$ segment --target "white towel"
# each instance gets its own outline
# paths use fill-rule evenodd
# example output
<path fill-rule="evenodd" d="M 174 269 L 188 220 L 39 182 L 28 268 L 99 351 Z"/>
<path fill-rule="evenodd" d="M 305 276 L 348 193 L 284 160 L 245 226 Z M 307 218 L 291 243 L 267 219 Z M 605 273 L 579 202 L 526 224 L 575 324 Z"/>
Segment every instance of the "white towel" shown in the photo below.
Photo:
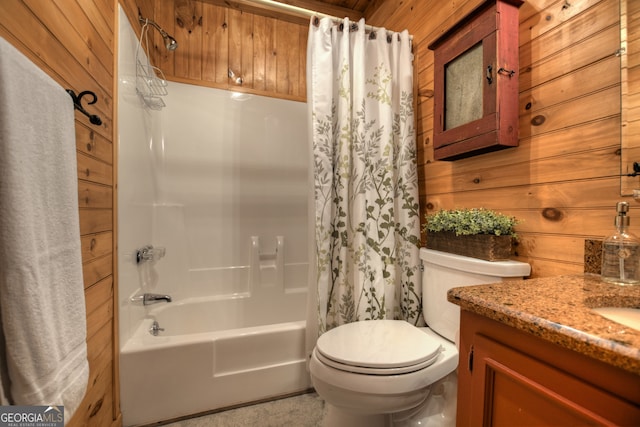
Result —
<path fill-rule="evenodd" d="M 10 403 L 16 405 L 65 405 L 65 422 L 70 419 L 86 392 L 89 372 L 86 345 L 86 324 L 78 212 L 77 173 L 73 101 L 62 87 L 5 40 L 0 37 L 0 315 L 5 343 L 3 356 L 11 390 L 4 390 Z"/>

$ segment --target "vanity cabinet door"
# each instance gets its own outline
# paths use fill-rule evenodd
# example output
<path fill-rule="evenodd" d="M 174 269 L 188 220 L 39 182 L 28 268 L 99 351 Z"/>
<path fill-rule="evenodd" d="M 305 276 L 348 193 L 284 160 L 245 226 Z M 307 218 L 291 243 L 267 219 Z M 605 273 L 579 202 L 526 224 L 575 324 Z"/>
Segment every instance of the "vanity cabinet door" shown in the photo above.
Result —
<path fill-rule="evenodd" d="M 631 373 L 626 374 L 615 368 L 614 375 L 624 383 L 616 385 L 622 390 L 623 396 L 611 389 L 610 384 L 599 384 L 602 375 L 607 375 L 611 367 L 594 360 L 591 364 L 576 352 L 573 356 L 579 359 L 574 372 L 568 372 L 563 368 L 572 364 L 571 352 L 557 346 L 488 319 L 462 311 L 460 362 L 459 369 L 458 426 L 566 425 L 640 425 L 639 378 Z M 499 333 L 492 335 L 492 329 Z"/>

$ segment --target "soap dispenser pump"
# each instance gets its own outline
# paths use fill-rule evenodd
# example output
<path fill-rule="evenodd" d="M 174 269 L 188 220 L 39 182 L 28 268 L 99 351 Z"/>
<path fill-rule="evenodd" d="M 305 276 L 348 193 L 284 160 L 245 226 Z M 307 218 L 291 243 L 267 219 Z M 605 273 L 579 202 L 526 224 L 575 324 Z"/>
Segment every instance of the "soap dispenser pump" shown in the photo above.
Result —
<path fill-rule="evenodd" d="M 604 239 L 602 249 L 602 261 L 601 276 L 603 280 L 621 285 L 628 285 L 640 283 L 640 240 L 628 230 L 630 223 L 630 219 L 627 215 L 630 205 L 626 202 L 618 202 L 616 205 L 617 214 L 614 222 L 616 228 L 616 232 L 610 236 Z"/>

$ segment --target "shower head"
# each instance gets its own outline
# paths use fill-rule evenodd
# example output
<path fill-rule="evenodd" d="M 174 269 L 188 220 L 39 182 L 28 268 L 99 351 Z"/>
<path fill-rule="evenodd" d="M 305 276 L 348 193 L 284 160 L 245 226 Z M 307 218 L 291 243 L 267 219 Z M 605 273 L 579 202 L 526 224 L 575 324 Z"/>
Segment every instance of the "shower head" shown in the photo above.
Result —
<path fill-rule="evenodd" d="M 156 23 L 152 20 L 139 16 L 139 22 L 144 25 L 148 24 L 156 28 L 160 33 L 163 38 L 167 50 L 173 51 L 177 49 L 178 45 L 177 41 L 165 31 Z"/>

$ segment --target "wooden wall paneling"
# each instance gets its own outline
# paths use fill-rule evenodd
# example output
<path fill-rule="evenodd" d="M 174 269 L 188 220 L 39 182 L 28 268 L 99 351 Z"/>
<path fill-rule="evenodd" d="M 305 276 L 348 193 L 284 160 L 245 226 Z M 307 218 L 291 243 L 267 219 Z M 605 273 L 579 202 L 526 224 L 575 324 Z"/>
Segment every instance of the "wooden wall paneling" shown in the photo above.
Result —
<path fill-rule="evenodd" d="M 77 123 L 76 130 L 76 148 L 78 152 L 100 160 L 110 165 L 113 165 L 113 147 L 111 141 L 99 133 L 94 129 L 89 128 L 90 123 Z"/>
<path fill-rule="evenodd" d="M 167 53 L 154 37 L 152 62 L 162 70 L 168 80 L 238 91 L 250 92 L 262 95 L 302 101 L 306 99 L 306 41 L 309 25 L 302 25 L 241 11 L 233 7 L 221 7 L 212 1 L 194 1 L 172 0 L 168 1 L 153 0 L 155 8 L 154 16 L 157 23 L 177 39 L 179 46 L 176 51 Z M 187 23 L 179 16 L 191 15 L 180 8 L 185 5 L 192 8 L 193 22 Z M 228 78 L 229 70 L 233 71 L 235 79 Z M 242 83 L 235 81 L 240 76 Z M 171 58 L 168 63 L 164 58 Z"/>
<path fill-rule="evenodd" d="M 113 254 L 109 254 L 89 261 L 83 261 L 83 276 L 85 284 L 85 288 L 110 275 L 113 273 L 113 267 L 114 259 Z"/>
<path fill-rule="evenodd" d="M 73 27 L 79 36 L 85 40 L 86 46 L 88 46 L 104 69 L 110 71 L 111 63 L 111 59 L 113 55 L 113 36 L 111 32 L 107 31 L 105 32 L 103 27 L 94 25 L 87 16 L 87 19 L 76 19 L 68 24 Z M 66 0 L 53 0 L 57 7 L 61 12 L 65 10 Z M 80 6 L 86 8 L 95 7 L 95 5 L 85 4 L 90 2 L 85 2 Z M 111 4 L 111 1 L 106 2 Z"/>
<path fill-rule="evenodd" d="M 564 236 L 551 234 L 547 235 L 540 233 L 531 233 L 521 232 L 518 237 L 518 241 L 515 247 L 515 251 L 517 256 L 525 259 L 531 257 L 559 261 L 572 264 L 581 267 L 584 261 L 584 238 L 589 236 Z"/>
<path fill-rule="evenodd" d="M 268 19 L 266 22 L 265 34 L 266 42 L 265 69 L 266 80 L 265 91 L 275 93 L 277 85 L 277 54 L 278 52 L 276 30 L 277 22 L 276 20 Z"/>
<path fill-rule="evenodd" d="M 218 27 L 219 13 L 220 9 L 216 6 L 207 3 L 203 4 L 202 17 L 202 80 L 206 81 L 215 82 L 216 78 L 217 54 L 218 56 L 216 36 L 216 28 Z"/>
<path fill-rule="evenodd" d="M 105 22 L 103 17 L 91 2 L 82 2 L 78 4 L 85 15 L 89 14 L 96 22 L 85 19 L 74 19 L 75 15 L 70 18 L 66 17 L 59 7 L 51 2 L 43 2 L 36 0 L 25 0 L 25 3 L 60 43 L 67 50 L 69 55 L 83 67 L 88 75 L 95 80 L 104 91 L 106 95 L 96 103 L 86 108 L 91 111 L 97 110 L 98 114 L 107 115 L 105 123 L 105 129 L 111 130 L 110 118 L 111 104 L 112 100 L 110 92 L 113 75 L 112 64 L 113 49 L 109 46 L 114 42 L 109 27 L 101 27 L 100 24 Z M 76 94 L 80 92 L 82 88 L 78 86 Z M 97 32 L 95 28 L 103 28 Z M 74 80 L 69 83 L 74 86 Z M 91 25 L 85 25 L 88 21 Z"/>
<path fill-rule="evenodd" d="M 242 86 L 234 81 L 237 78 L 243 78 L 244 71 L 243 68 L 242 56 L 243 48 L 243 37 L 242 28 L 243 14 L 241 11 L 233 9 L 229 9 L 227 13 L 228 19 L 228 43 L 229 47 L 228 66 L 229 71 L 233 73 L 235 77 L 229 77 L 228 81 L 229 87 L 236 86 Z"/>
<path fill-rule="evenodd" d="M 451 176 L 430 178 L 428 175 L 425 184 L 428 188 L 432 188 L 436 191 L 443 192 L 477 191 L 483 189 L 495 189 L 507 186 L 550 183 L 571 180 L 585 180 L 593 178 L 593 169 L 601 168 L 605 170 L 612 170 L 619 166 L 619 155 L 607 149 L 590 152 L 580 152 L 565 156 L 553 157 L 532 162 L 506 165 L 499 169 L 480 168 L 455 174 Z M 608 176 L 615 176 L 618 174 L 610 174 Z"/>
<path fill-rule="evenodd" d="M 619 47 L 619 28 L 615 25 L 610 25 L 597 32 L 593 32 L 581 39 L 576 39 L 575 43 L 570 46 L 555 42 L 561 36 L 556 32 L 543 36 L 544 40 L 538 39 L 520 47 L 520 79 L 519 84 L 521 90 L 525 89 L 560 76 L 567 72 L 574 70 L 602 59 L 608 56 L 614 55 Z M 533 51 L 540 51 L 545 52 L 545 56 L 539 55 L 532 59 Z M 572 55 L 566 55 L 566 49 L 570 49 Z M 572 41 L 566 35 L 566 41 Z"/>
<path fill-rule="evenodd" d="M 87 316 L 91 316 L 98 311 L 102 310 L 103 313 L 108 313 L 109 301 L 113 300 L 113 277 L 110 276 L 89 287 L 86 292 L 87 300 L 87 304 L 86 308 L 87 312 Z M 88 332 L 89 337 L 93 336 L 98 329 L 111 320 L 111 316 L 106 316 L 103 314 L 97 314 L 102 320 L 93 323 L 91 329 L 92 334 Z"/>
<path fill-rule="evenodd" d="M 68 426 L 103 425 L 119 425 L 119 408 L 115 407 L 118 390 L 112 386 L 118 371 L 111 350 L 97 362 L 96 355 L 102 354 L 103 342 L 112 350 L 117 336 L 112 326 L 114 319 L 113 303 L 114 293 L 113 255 L 114 251 L 113 196 L 113 103 L 115 63 L 114 56 L 115 1 L 107 0 L 70 2 L 61 0 L 44 2 L 32 0 L 10 0 L 0 2 L 0 35 L 14 45 L 62 86 L 77 91 L 91 90 L 98 96 L 98 103 L 84 106 L 92 113 L 99 114 L 103 122 L 103 126 L 91 126 L 84 115 L 76 112 L 76 145 L 79 169 L 86 174 L 78 182 L 78 199 L 80 207 L 81 240 L 85 299 L 88 309 L 87 317 L 89 321 L 87 342 L 90 368 L 90 382 L 87 393 L 76 414 L 69 422 Z M 91 332 L 100 329 L 100 342 Z M 106 294 L 100 291 L 106 288 L 110 290 Z M 96 313 L 102 313 L 97 321 Z"/>
<path fill-rule="evenodd" d="M 176 75 L 185 76 L 188 69 L 188 60 L 189 44 L 187 41 L 189 34 L 187 29 L 179 27 L 176 22 L 175 11 L 175 4 L 174 0 L 153 1 L 152 6 L 154 15 L 148 16 L 157 23 L 170 35 L 175 38 L 178 43 L 178 48 L 174 51 L 168 51 L 164 45 L 163 40 L 158 31 L 154 29 L 150 29 L 148 34 L 153 42 L 152 52 L 150 56 L 151 63 L 162 70 L 167 75 Z M 133 28 L 137 30 L 139 35 L 140 27 L 133 24 Z M 176 68 L 178 63 L 181 64 Z M 181 59 L 179 62 L 177 58 Z"/>
<path fill-rule="evenodd" d="M 584 272 L 584 268 L 583 264 L 578 265 L 549 259 L 529 257 L 530 258 L 520 259 L 529 263 L 532 271 L 530 278 L 556 276 L 581 274 Z"/>
<path fill-rule="evenodd" d="M 113 360 L 111 357 L 106 365 L 101 366 L 100 363 L 104 358 L 89 358 L 91 371 L 89 381 L 90 388 L 88 390 L 84 401 L 86 405 L 81 406 L 77 411 L 69 425 L 86 426 L 114 426 L 121 425 L 121 420 L 113 420 L 110 409 L 114 406 L 114 395 L 118 391 L 113 387 L 112 374 L 114 367 Z M 113 324 L 110 322 L 102 327 L 104 329 L 113 329 Z M 111 350 L 107 354 L 112 355 Z M 94 341 L 89 341 L 92 345 Z"/>
<path fill-rule="evenodd" d="M 96 385 L 87 396 L 93 397 L 85 412 L 79 411 L 78 417 L 83 418 L 83 425 L 110 425 L 113 414 L 109 410 L 113 405 L 113 366 L 114 362 L 112 350 L 108 354 L 90 359 L 90 364 L 93 360 L 95 364 L 90 375 L 90 384 Z M 108 277 L 94 285 L 86 291 L 87 299 L 97 301 L 87 306 L 87 335 L 89 339 L 105 328 L 113 329 L 114 312 L 113 283 L 112 277 Z M 99 361 L 103 361 L 103 366 L 100 366 Z"/>
<path fill-rule="evenodd" d="M 188 60 L 187 62 L 188 68 L 186 77 L 195 80 L 202 80 L 202 62 L 203 54 L 202 45 L 203 41 L 202 12 L 202 2 L 188 2 L 192 9 L 189 9 L 191 21 L 184 25 L 188 35 L 186 43 L 183 43 L 184 47 L 188 48 L 187 55 Z M 159 47 L 164 50 L 165 55 L 171 55 L 176 54 L 167 51 L 163 44 Z M 178 27 L 180 27 L 180 21 L 178 21 Z"/>
<path fill-rule="evenodd" d="M 286 68 L 288 71 L 288 87 L 287 94 L 304 98 L 305 93 L 300 94 L 300 79 L 304 77 L 300 75 L 300 57 L 302 53 L 299 49 L 300 45 L 299 38 L 300 36 L 299 25 L 289 23 L 283 24 L 287 27 L 289 36 L 286 42 L 285 48 L 289 53 L 286 54 L 287 62 Z"/>
<path fill-rule="evenodd" d="M 105 9 L 100 7 L 100 3 L 104 4 L 104 0 L 100 2 L 84 0 L 79 0 L 78 3 L 79 7 L 84 11 L 87 20 L 99 31 L 103 38 L 110 46 L 114 46 L 113 39 L 114 41 L 115 12 L 115 8 L 111 7 Z M 112 48 L 112 52 L 116 50 Z"/>
<path fill-rule="evenodd" d="M 88 262 L 96 258 L 112 253 L 113 247 L 112 248 L 113 236 L 113 232 L 104 232 L 91 235 L 86 235 L 81 238 L 82 258 L 84 262 Z M 96 283 L 95 281 L 91 283 Z"/>
<path fill-rule="evenodd" d="M 568 99 L 581 96 L 585 93 L 592 93 L 608 87 L 619 86 L 620 82 L 620 74 L 610 71 L 620 68 L 620 57 L 613 55 L 574 71 L 569 72 L 543 85 L 536 85 L 529 89 L 521 92 L 519 99 L 519 111 L 523 114 L 529 114 L 530 111 L 548 106 L 560 104 Z"/>
<path fill-rule="evenodd" d="M 500 210 L 507 215 L 517 215 L 517 218 L 521 221 L 518 225 L 518 232 L 541 233 L 561 235 L 594 236 L 603 236 L 611 234 L 613 228 L 612 223 L 615 216 L 615 207 L 597 208 L 563 208 L 549 207 L 515 211 L 508 209 Z"/>
<path fill-rule="evenodd" d="M 514 210 L 540 209 L 541 215 L 544 208 L 539 207 L 569 208 L 589 208 L 593 207 L 610 208 L 620 199 L 614 193 L 617 177 L 608 177 L 596 179 L 590 178 L 583 180 L 570 180 L 551 183 L 547 182 L 536 184 L 517 185 L 462 192 L 456 192 L 430 193 L 424 200 L 426 212 L 433 213 L 449 206 L 464 208 L 470 208 L 480 206 L 497 210 L 507 209 Z M 588 184 L 591 198 L 585 198 L 584 189 Z"/>
<path fill-rule="evenodd" d="M 78 202 L 80 208 L 113 208 L 113 192 L 111 186 L 99 185 L 83 181 L 79 181 L 78 186 Z"/>
<path fill-rule="evenodd" d="M 89 75 L 100 84 L 103 89 L 109 88 L 111 81 L 112 63 L 108 59 L 112 54 L 108 48 L 104 50 L 108 56 L 104 59 L 107 63 L 106 67 L 87 47 L 86 41 L 76 32 L 72 22 L 70 22 L 56 4 L 50 1 L 45 2 L 37 0 L 24 0 L 25 4 L 31 11 L 42 23 L 55 39 L 59 41 L 59 49 L 60 53 L 73 58 L 77 61 L 83 62 Z M 66 78 L 69 82 L 73 83 L 73 70 L 70 70 Z M 92 40 L 101 38 L 94 30 Z M 99 46 L 101 43 L 96 40 L 95 44 Z"/>
<path fill-rule="evenodd" d="M 620 136 L 619 117 L 613 116 L 598 120 L 589 122 L 573 127 L 565 128 L 523 139 L 518 150 L 507 150 L 503 156 L 483 156 L 483 162 L 470 159 L 466 161 L 450 162 L 435 162 L 424 166 L 430 169 L 423 186 L 430 188 L 430 194 L 440 194 L 448 191 L 452 191 L 454 178 L 457 175 L 467 178 L 469 185 L 474 184 L 471 188 L 459 189 L 466 191 L 473 189 L 494 188 L 491 184 L 486 182 L 489 176 L 497 177 L 494 185 L 501 186 L 520 185 L 524 180 L 518 177 L 518 168 L 528 170 L 534 167 L 527 164 L 536 162 L 540 163 L 547 159 L 557 165 L 557 160 L 572 153 L 582 153 L 586 152 L 599 153 L 606 152 L 610 155 L 617 156 L 618 145 L 616 141 Z M 433 185 L 437 181 L 441 181 L 443 185 Z M 512 170 L 501 170 L 511 166 Z M 507 175 L 511 171 L 515 176 Z M 504 175 L 504 181 L 499 179 Z M 541 170 L 538 165 L 536 169 Z M 541 183 L 545 182 L 543 177 Z"/>
<path fill-rule="evenodd" d="M 525 138 L 547 132 L 577 125 L 583 123 L 620 114 L 620 88 L 619 84 L 566 102 L 537 110 L 533 108 L 520 117 L 519 125 L 520 137 Z"/>
<path fill-rule="evenodd" d="M 79 213 L 80 227 L 81 235 L 98 233 L 112 230 L 113 218 L 113 209 L 86 209 L 82 208 Z"/>
<path fill-rule="evenodd" d="M 467 169 L 467 165 L 480 169 L 497 169 L 512 164 L 532 162 L 546 158 L 560 157 L 573 152 L 594 151 L 608 149 L 614 154 L 619 147 L 616 142 L 620 137 L 619 116 L 612 116 L 597 120 L 588 122 L 575 126 L 539 134 L 520 140 L 520 148 L 516 150 L 506 150 L 502 156 L 485 156 L 483 162 L 479 163 L 470 159 L 454 163 L 448 162 L 436 162 L 429 165 L 429 178 L 452 176 L 455 172 L 470 175 L 476 172 L 472 169 Z M 441 189 L 431 188 L 430 193 L 442 193 Z"/>
<path fill-rule="evenodd" d="M 215 83 L 228 85 L 229 53 L 229 30 L 228 25 L 229 17 L 228 15 L 229 9 L 217 7 L 218 13 L 218 23 L 215 29 L 215 33 L 216 49 L 215 53 L 216 59 Z"/>
<path fill-rule="evenodd" d="M 113 349 L 113 341 L 110 332 L 111 324 L 106 324 L 99 332 L 88 338 L 88 358 L 90 369 L 89 388 L 85 399 L 86 405 L 81 405 L 70 424 L 81 426 L 108 426 L 113 424 L 109 418 L 103 419 L 101 418 L 112 415 L 107 411 L 100 411 L 103 407 L 108 408 L 111 400 L 110 396 L 112 392 L 110 384 L 108 382 L 108 373 L 112 371 Z"/>
<path fill-rule="evenodd" d="M 253 18 L 253 88 L 257 90 L 266 91 L 266 75 L 267 40 L 267 18 L 256 14 Z"/>
<path fill-rule="evenodd" d="M 100 297 L 104 297 L 104 299 L 87 304 L 87 309 L 91 308 L 93 310 L 87 312 L 87 336 L 88 338 L 92 337 L 95 333 L 113 320 L 113 304 L 112 291 L 113 277 L 108 277 L 90 287 L 84 294 L 91 299 Z M 110 290 L 107 295 L 107 291 L 102 292 L 100 289 L 104 286 L 109 286 Z"/>
<path fill-rule="evenodd" d="M 307 43 L 309 30 L 308 27 L 303 26 L 299 26 L 299 35 L 298 40 L 299 44 L 298 51 L 299 52 L 298 59 L 298 65 L 299 81 L 298 94 L 306 100 L 307 89 L 306 82 Z"/>
<path fill-rule="evenodd" d="M 241 74 L 243 81 L 241 85 L 243 87 L 254 89 L 254 53 L 255 49 L 254 42 L 254 21 L 255 15 L 248 14 L 248 15 L 243 14 L 238 28 L 239 32 L 239 36 L 241 43 L 241 52 L 240 56 L 241 60 Z"/>
<path fill-rule="evenodd" d="M 276 69 L 276 90 L 278 93 L 289 94 L 292 85 L 291 80 L 291 71 L 289 68 L 289 56 L 294 46 L 292 42 L 291 25 L 296 25 L 294 24 L 279 22 L 277 24 L 276 38 L 277 42 Z"/>
<path fill-rule="evenodd" d="M 78 178 L 89 181 L 102 184 L 111 185 L 113 181 L 112 170 L 112 166 L 102 162 L 86 155 L 82 153 L 77 153 L 78 165 Z"/>
<path fill-rule="evenodd" d="M 71 56 L 65 46 L 57 40 L 23 2 L 15 0 L 0 2 L 0 15 L 11 19 L 2 19 L 2 36 L 16 46 L 32 61 L 50 75 L 63 87 L 73 89 L 78 93 L 89 88 L 95 92 L 100 102 L 92 105 L 90 111 L 99 113 L 105 124 L 100 127 L 96 127 L 96 131 L 100 132 L 109 137 L 110 122 L 112 115 L 110 111 L 111 100 L 110 91 L 105 91 L 103 87 L 96 84 L 95 80 L 77 59 Z M 78 113 L 77 120 L 87 119 Z M 61 62 L 60 58 L 69 58 Z M 25 26 L 25 22 L 33 23 Z M 44 39 L 47 43 L 41 43 Z"/>
<path fill-rule="evenodd" d="M 552 29 L 561 26 L 567 21 L 591 8 L 602 0 L 580 0 L 572 1 L 569 7 L 565 3 L 554 0 L 548 0 L 545 2 L 541 2 L 536 6 L 544 9 L 536 11 L 526 7 L 528 3 L 526 1 L 520 10 L 520 17 L 519 40 L 521 45 L 531 40 L 539 37 Z"/>

